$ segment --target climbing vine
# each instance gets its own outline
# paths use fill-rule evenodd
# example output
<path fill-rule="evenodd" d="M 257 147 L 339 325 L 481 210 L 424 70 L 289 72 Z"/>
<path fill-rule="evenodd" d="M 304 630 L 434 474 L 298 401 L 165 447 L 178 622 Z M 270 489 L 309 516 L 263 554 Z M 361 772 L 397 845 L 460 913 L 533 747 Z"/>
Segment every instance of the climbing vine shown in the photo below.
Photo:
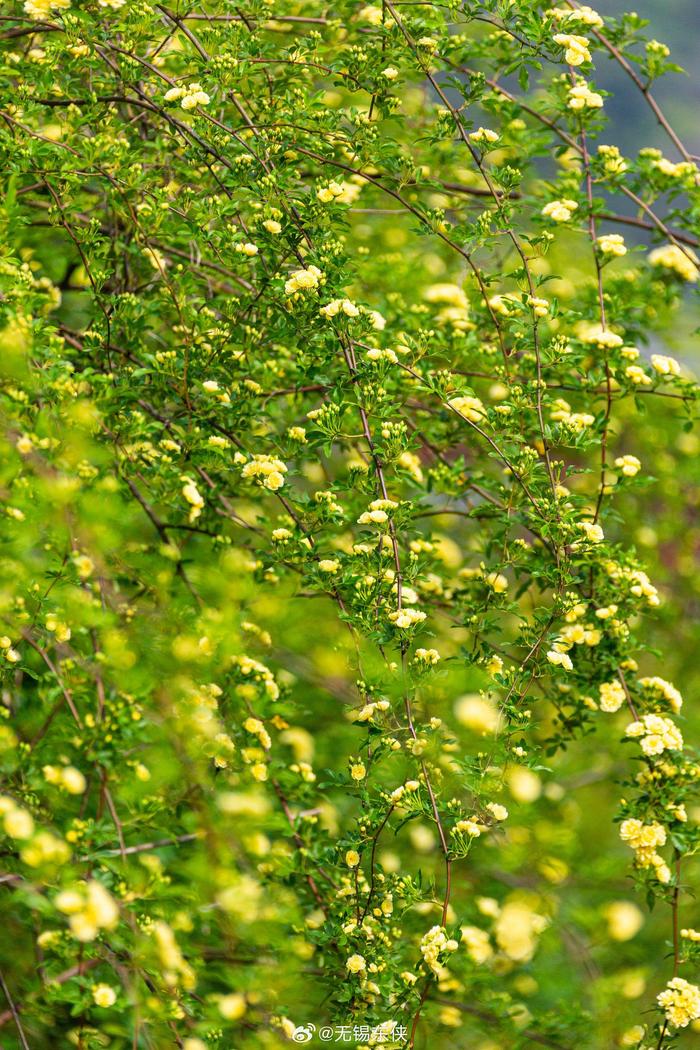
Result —
<path fill-rule="evenodd" d="M 696 902 L 700 767 L 685 713 L 699 684 L 688 627 L 700 590 L 691 561 L 698 545 L 697 386 L 692 376 L 700 199 L 697 163 L 656 100 L 655 81 L 680 70 L 635 13 L 615 19 L 572 1 L 552 8 L 538 0 L 358 3 L 99 0 L 9 0 L 0 16 L 1 671 L 1 893 L 7 942 L 0 950 L 3 1047 L 274 1047 L 300 1042 L 402 1047 L 671 1049 L 700 1024 L 700 922 Z M 631 157 L 610 141 L 608 70 L 621 74 L 637 113 L 648 113 L 664 149 L 639 144 Z"/>

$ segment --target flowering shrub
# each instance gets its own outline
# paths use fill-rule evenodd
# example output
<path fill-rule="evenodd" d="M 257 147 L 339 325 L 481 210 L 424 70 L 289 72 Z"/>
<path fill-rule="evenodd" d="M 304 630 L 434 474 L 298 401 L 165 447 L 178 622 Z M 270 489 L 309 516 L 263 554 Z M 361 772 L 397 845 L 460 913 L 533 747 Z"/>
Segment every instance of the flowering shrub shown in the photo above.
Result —
<path fill-rule="evenodd" d="M 673 1047 L 700 1021 L 700 919 L 695 902 L 699 767 L 682 703 L 699 685 L 686 613 L 697 606 L 697 389 L 685 361 L 660 351 L 687 344 L 698 277 L 698 167 L 654 98 L 653 81 L 677 68 L 633 13 L 616 21 L 574 1 L 553 8 L 537 0 L 463 0 L 462 4 L 212 2 L 182 6 L 130 0 L 9 0 L 2 16 L 0 347 L 2 351 L 1 827 L 3 838 L 2 1046 L 269 1048 L 307 1040 L 401 1047 Z M 626 158 L 606 134 L 606 60 L 619 65 L 669 144 Z"/>

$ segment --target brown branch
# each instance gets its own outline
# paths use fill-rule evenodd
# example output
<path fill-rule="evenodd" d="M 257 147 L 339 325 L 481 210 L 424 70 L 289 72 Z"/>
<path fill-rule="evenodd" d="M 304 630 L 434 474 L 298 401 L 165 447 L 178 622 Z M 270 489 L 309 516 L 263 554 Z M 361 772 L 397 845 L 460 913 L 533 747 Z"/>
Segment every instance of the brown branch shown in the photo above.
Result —
<path fill-rule="evenodd" d="M 9 1006 L 11 1015 L 16 1027 L 21 1045 L 24 1050 L 29 1050 L 29 1046 L 19 1016 L 18 1008 L 15 1004 L 5 980 L 4 974 L 0 971 L 0 983 Z"/>
<path fill-rule="evenodd" d="M 51 672 L 58 683 L 65 701 L 77 725 L 82 729 L 82 723 L 78 712 L 72 697 L 72 693 L 65 685 L 57 668 L 48 654 L 39 644 L 32 639 L 28 631 L 22 631 L 22 636 L 25 640 L 40 656 Z M 42 726 L 41 736 L 47 730 Z M 53 718 L 54 712 L 52 712 L 49 719 Z"/>

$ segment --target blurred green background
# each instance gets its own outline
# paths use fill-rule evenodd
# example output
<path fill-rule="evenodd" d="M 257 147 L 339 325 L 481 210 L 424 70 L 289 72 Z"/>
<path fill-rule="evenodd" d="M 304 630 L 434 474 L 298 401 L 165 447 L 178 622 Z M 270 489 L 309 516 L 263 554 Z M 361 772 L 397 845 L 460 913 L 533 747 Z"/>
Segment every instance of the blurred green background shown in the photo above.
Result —
<path fill-rule="evenodd" d="M 591 5 L 604 17 L 618 17 L 625 12 L 634 11 L 641 17 L 649 20 L 647 34 L 671 47 L 671 59 L 686 70 L 686 74 L 670 75 L 655 86 L 654 93 L 672 124 L 694 154 L 700 153 L 700 80 L 697 76 L 698 54 L 698 40 L 700 36 L 700 4 L 694 0 L 608 0 Z M 651 111 L 641 103 L 637 89 L 612 58 L 605 70 L 604 87 L 615 95 L 606 102 L 606 112 L 612 117 L 612 140 L 618 143 L 625 153 L 636 152 L 641 142 L 661 149 L 675 160 L 675 155 L 662 128 L 657 124 Z"/>

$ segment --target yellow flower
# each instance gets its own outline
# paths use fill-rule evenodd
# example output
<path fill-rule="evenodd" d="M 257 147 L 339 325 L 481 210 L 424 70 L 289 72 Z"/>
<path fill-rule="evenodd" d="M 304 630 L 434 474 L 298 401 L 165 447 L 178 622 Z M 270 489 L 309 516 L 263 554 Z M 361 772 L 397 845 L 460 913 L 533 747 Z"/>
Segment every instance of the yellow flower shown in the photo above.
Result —
<path fill-rule="evenodd" d="M 72 766 L 66 766 L 61 772 L 61 783 L 65 790 L 70 794 L 78 795 L 83 794 L 86 788 L 86 780 L 82 772 Z"/>
<path fill-rule="evenodd" d="M 321 187 L 317 190 L 316 195 L 319 201 L 323 203 L 329 203 L 341 195 L 343 191 L 343 187 L 338 183 L 333 181 L 325 187 Z"/>
<path fill-rule="evenodd" d="M 624 239 L 622 235 L 614 234 L 606 234 L 598 237 L 596 242 L 599 249 L 602 254 L 607 254 L 617 256 L 623 256 L 627 253 L 627 249 L 624 243 Z"/>
<path fill-rule="evenodd" d="M 601 710 L 608 713 L 613 713 L 619 710 L 626 698 L 626 694 L 620 682 L 616 681 L 611 681 L 600 684 L 599 688 L 600 700 L 599 705 Z"/>
<path fill-rule="evenodd" d="M 427 965 L 436 975 L 441 969 L 439 957 L 442 952 L 455 952 L 459 946 L 457 941 L 447 938 L 444 928 L 440 926 L 433 926 L 422 938 L 420 944 L 420 950 Z"/>
<path fill-rule="evenodd" d="M 100 1007 L 106 1008 L 111 1006 L 115 1003 L 117 996 L 115 991 L 110 985 L 103 983 L 92 986 L 92 996 L 95 1004 Z"/>
<path fill-rule="evenodd" d="M 360 309 L 349 299 L 335 299 L 319 309 L 319 314 L 328 319 L 336 316 L 341 312 L 350 317 L 358 317 L 360 313 Z"/>
<path fill-rule="evenodd" d="M 472 838 L 476 838 L 480 837 L 482 831 L 482 827 L 475 818 L 459 820 L 452 830 L 453 834 L 458 833 L 467 835 Z"/>
<path fill-rule="evenodd" d="M 614 901 L 607 906 L 604 913 L 608 923 L 608 932 L 612 939 L 618 941 L 626 941 L 631 939 L 637 934 L 644 924 L 644 915 L 637 905 L 628 901 Z"/>
<path fill-rule="evenodd" d="M 240 993 L 231 993 L 231 994 L 221 997 L 218 1004 L 220 1014 L 227 1020 L 235 1021 L 243 1017 L 247 1010 L 247 1005 L 245 997 Z"/>
<path fill-rule="evenodd" d="M 200 85 L 196 83 L 191 83 L 186 91 L 180 103 L 182 109 L 187 110 L 193 109 L 199 105 L 206 106 L 210 101 L 210 96 L 202 90 Z"/>
<path fill-rule="evenodd" d="M 69 924 L 72 933 L 79 941 L 86 942 L 94 940 L 101 929 L 112 929 L 117 923 L 119 916 L 118 908 L 112 897 L 102 884 L 96 880 L 90 880 L 74 890 L 61 891 L 56 898 L 55 903 L 58 910 L 69 916 Z"/>
<path fill-rule="evenodd" d="M 573 670 L 573 664 L 571 659 L 566 652 L 563 652 L 556 649 L 551 649 L 546 654 L 548 662 L 555 666 L 560 666 L 565 670 Z"/>
<path fill-rule="evenodd" d="M 683 703 L 682 697 L 678 689 L 669 682 L 658 676 L 640 678 L 639 683 L 644 688 L 653 690 L 656 694 L 661 696 L 670 706 L 675 713 L 679 713 Z"/>
<path fill-rule="evenodd" d="M 579 522 L 576 527 L 585 534 L 586 540 L 590 543 L 596 544 L 602 542 L 604 538 L 604 534 L 600 525 L 585 521 L 583 522 Z"/>
<path fill-rule="evenodd" d="M 70 0 L 25 0 L 24 7 L 24 12 L 32 18 L 39 20 L 47 20 L 50 16 L 51 11 L 58 10 L 67 10 L 70 6 Z"/>
<path fill-rule="evenodd" d="M 620 469 L 623 475 L 629 477 L 633 477 L 638 473 L 641 468 L 641 463 L 637 457 L 628 454 L 617 458 L 614 461 L 616 467 Z"/>
<path fill-rule="evenodd" d="M 357 867 L 360 862 L 360 857 L 359 853 L 355 850 L 350 849 L 346 852 L 345 856 L 345 860 L 348 867 L 353 868 Z"/>
<path fill-rule="evenodd" d="M 388 618 L 398 629 L 408 629 L 426 619 L 426 614 L 422 611 L 410 608 L 405 608 L 389 613 Z"/>
<path fill-rule="evenodd" d="M 204 500 L 199 491 L 195 483 L 189 478 L 185 478 L 181 492 L 186 502 L 190 505 L 191 509 L 189 516 L 190 523 L 197 519 L 200 515 L 204 506 Z"/>
<path fill-rule="evenodd" d="M 366 970 L 366 960 L 361 954 L 353 954 L 346 960 L 346 968 L 350 973 L 357 974 L 364 973 Z"/>
<path fill-rule="evenodd" d="M 676 163 L 671 162 L 668 158 L 663 157 L 654 162 L 653 166 L 663 174 L 673 178 L 684 178 L 688 176 L 697 176 L 698 172 L 697 166 L 691 162 L 684 161 Z"/>
<path fill-rule="evenodd" d="M 651 355 L 651 363 L 653 368 L 659 375 L 676 376 L 680 375 L 680 366 L 677 360 L 669 356 L 656 354 Z"/>
<path fill-rule="evenodd" d="M 641 1025 L 636 1025 L 622 1033 L 620 1040 L 620 1046 L 628 1048 L 635 1048 L 639 1045 L 645 1034 L 645 1028 Z"/>
<path fill-rule="evenodd" d="M 501 723 L 501 716 L 494 702 L 477 694 L 469 694 L 459 698 L 455 703 L 454 712 L 456 720 L 462 725 L 481 735 L 493 734 L 498 730 Z"/>
<path fill-rule="evenodd" d="M 635 385 L 639 385 L 644 386 L 651 385 L 652 381 L 642 367 L 637 365 L 630 365 L 625 368 L 625 374 L 630 381 Z"/>
<path fill-rule="evenodd" d="M 312 265 L 307 268 L 295 270 L 285 284 L 285 291 L 287 295 L 291 295 L 299 291 L 304 291 L 313 290 L 317 288 L 323 275 L 321 270 Z"/>
<path fill-rule="evenodd" d="M 545 13 L 557 21 L 565 23 L 574 22 L 580 22 L 586 25 L 598 28 L 602 27 L 604 24 L 603 18 L 595 11 L 590 7 L 586 5 L 580 5 L 572 9 L 555 7 Z"/>
<path fill-rule="evenodd" d="M 547 315 L 549 307 L 549 301 L 543 298 L 532 296 L 528 296 L 527 301 L 528 305 L 532 308 L 533 312 L 536 317 L 543 317 Z"/>
<path fill-rule="evenodd" d="M 578 66 L 584 63 L 591 61 L 591 55 L 588 46 L 589 42 L 587 38 L 583 36 L 559 33 L 553 36 L 554 42 L 565 48 L 565 59 L 568 64 L 574 66 Z"/>
<path fill-rule="evenodd" d="M 685 1027 L 693 1020 L 700 1018 L 700 988 L 679 977 L 675 977 L 668 982 L 666 989 L 657 996 L 657 1001 L 659 1005 L 665 1012 L 668 1022 L 676 1028 Z"/>
<path fill-rule="evenodd" d="M 435 649 L 417 648 L 415 654 L 415 661 L 418 662 L 430 665 L 434 665 L 438 663 L 440 659 L 440 653 Z"/>
<path fill-rule="evenodd" d="M 92 573 L 94 569 L 94 563 L 88 556 L 83 554 L 84 555 L 74 555 L 73 560 L 77 573 L 81 579 L 87 579 Z"/>
<path fill-rule="evenodd" d="M 375 5 L 366 5 L 359 11 L 358 16 L 360 20 L 364 21 L 373 26 L 378 26 L 382 24 L 383 16 L 382 7 Z"/>
<path fill-rule="evenodd" d="M 569 89 L 568 98 L 568 108 L 577 111 L 602 108 L 604 103 L 603 98 L 600 94 L 591 90 L 585 81 L 579 80 L 578 83 Z"/>
<path fill-rule="evenodd" d="M 480 127 L 475 131 L 470 133 L 469 138 L 475 143 L 487 142 L 492 144 L 498 141 L 499 137 L 498 133 L 490 129 L 482 127 Z"/>
<path fill-rule="evenodd" d="M 446 403 L 456 412 L 471 422 L 478 422 L 485 418 L 486 410 L 481 400 L 476 397 L 466 395 L 452 398 Z"/>
<path fill-rule="evenodd" d="M 604 169 L 607 174 L 614 175 L 624 173 L 628 168 L 626 161 L 622 157 L 618 147 L 614 146 L 602 144 L 598 146 L 597 153 L 602 159 Z"/>
<path fill-rule="evenodd" d="M 487 803 L 486 808 L 492 815 L 496 821 L 503 821 L 507 819 L 509 814 L 507 808 L 500 804 L 491 802 L 493 803 Z"/>
<path fill-rule="evenodd" d="M 511 794 L 516 801 L 523 803 L 529 803 L 537 800 L 542 792 L 542 783 L 537 773 L 525 767 L 515 766 L 508 771 L 507 782 Z"/>
<path fill-rule="evenodd" d="M 645 755 L 652 756 L 660 754 L 665 750 L 683 750 L 683 738 L 679 729 L 670 718 L 655 714 L 645 714 L 641 718 L 629 724 L 625 730 L 626 736 L 640 739 L 640 746 Z"/>
<path fill-rule="evenodd" d="M 549 218 L 558 223 L 565 222 L 570 220 L 574 211 L 578 208 L 577 202 L 567 199 L 549 201 L 542 209 L 541 215 Z"/>
<path fill-rule="evenodd" d="M 4 830 L 9 837 L 22 840 L 30 838 L 34 830 L 34 822 L 32 817 L 28 811 L 20 808 L 12 808 L 4 814 L 3 822 Z"/>
<path fill-rule="evenodd" d="M 249 257 L 255 257 L 259 252 L 258 246 L 250 242 L 236 244 L 235 249 L 239 254 L 243 254 Z"/>
<path fill-rule="evenodd" d="M 649 254 L 648 259 L 651 266 L 664 268 L 673 271 L 679 278 L 692 283 L 697 282 L 700 275 L 700 270 L 697 257 L 691 249 L 687 248 L 683 249 L 675 243 L 653 249 Z"/>
<path fill-rule="evenodd" d="M 264 454 L 255 454 L 251 460 L 244 465 L 241 471 L 241 478 L 253 478 L 262 486 L 272 491 L 276 491 L 284 485 L 284 475 L 288 468 L 283 462 L 276 457 Z"/>
<path fill-rule="evenodd" d="M 581 322 L 577 327 L 577 334 L 580 341 L 586 344 L 594 344 L 603 349 L 613 349 L 622 346 L 623 342 L 621 337 L 608 329 L 597 323 Z"/>
<path fill-rule="evenodd" d="M 506 903 L 502 909 L 494 925 L 494 931 L 497 944 L 508 958 L 514 961 L 524 963 L 529 961 L 535 953 L 538 935 L 547 927 L 547 919 L 536 912 L 523 901 L 514 900 Z"/>
<path fill-rule="evenodd" d="M 482 964 L 488 961 L 494 954 L 487 932 L 475 926 L 465 926 L 461 928 L 461 941 L 465 944 L 468 954 L 475 963 Z"/>
<path fill-rule="evenodd" d="M 486 664 L 486 668 L 489 674 L 494 675 L 502 673 L 504 665 L 501 657 L 496 654 L 490 657 Z"/>

